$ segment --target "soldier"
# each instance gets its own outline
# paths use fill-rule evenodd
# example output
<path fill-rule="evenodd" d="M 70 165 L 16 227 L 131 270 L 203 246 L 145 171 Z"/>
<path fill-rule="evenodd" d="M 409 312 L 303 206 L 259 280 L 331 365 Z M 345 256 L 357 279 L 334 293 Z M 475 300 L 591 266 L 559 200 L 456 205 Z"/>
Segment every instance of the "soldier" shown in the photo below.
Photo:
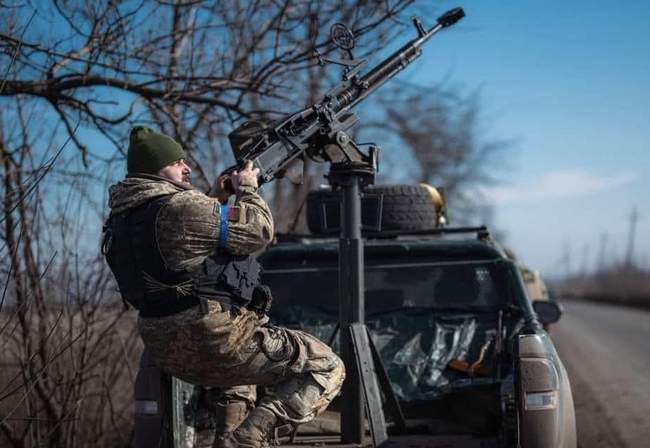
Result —
<path fill-rule="evenodd" d="M 215 440 L 216 447 L 266 447 L 275 427 L 284 424 L 297 425 L 311 420 L 328 405 L 340 390 L 345 375 L 343 363 L 328 346 L 309 334 L 270 325 L 266 315 L 271 298 L 267 288 L 259 284 L 260 267 L 252 254 L 264 248 L 273 239 L 273 220 L 268 206 L 257 193 L 257 171 L 250 163 L 229 175 L 236 197 L 232 206 L 227 206 L 226 175 L 219 176 L 211 197 L 192 188 L 189 177 L 191 170 L 185 161 L 185 152 L 176 141 L 145 127 L 136 127 L 131 131 L 127 159 L 127 177 L 110 188 L 110 215 L 105 226 L 103 250 L 116 279 L 123 299 L 139 310 L 138 328 L 148 353 L 163 371 L 190 383 L 221 389 L 220 426 L 228 432 Z M 254 385 L 267 386 L 265 394 L 255 406 Z"/>

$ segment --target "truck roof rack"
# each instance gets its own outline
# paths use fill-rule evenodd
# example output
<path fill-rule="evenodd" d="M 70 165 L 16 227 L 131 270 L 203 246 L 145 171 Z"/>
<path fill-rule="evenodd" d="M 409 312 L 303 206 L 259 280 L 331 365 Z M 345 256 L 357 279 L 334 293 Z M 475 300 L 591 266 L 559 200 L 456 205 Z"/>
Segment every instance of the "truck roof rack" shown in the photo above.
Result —
<path fill-rule="evenodd" d="M 490 239 L 490 235 L 489 231 L 485 225 L 479 226 L 453 227 L 442 227 L 424 230 L 393 230 L 377 232 L 372 232 L 363 236 L 369 238 L 389 238 L 401 236 L 436 235 L 471 233 L 475 233 L 478 240 L 484 241 Z M 279 233 L 275 235 L 279 241 L 294 241 L 304 239 L 312 239 L 333 238 L 338 235 L 332 234 L 310 234 L 288 233 Z"/>
<path fill-rule="evenodd" d="M 382 231 L 371 237 L 390 237 L 397 236 L 420 235 L 436 235 L 453 234 L 472 233 L 476 233 L 479 240 L 484 240 L 489 238 L 490 234 L 486 226 L 482 225 L 483 226 L 452 227 L 442 227 L 425 230 L 398 230 Z"/>

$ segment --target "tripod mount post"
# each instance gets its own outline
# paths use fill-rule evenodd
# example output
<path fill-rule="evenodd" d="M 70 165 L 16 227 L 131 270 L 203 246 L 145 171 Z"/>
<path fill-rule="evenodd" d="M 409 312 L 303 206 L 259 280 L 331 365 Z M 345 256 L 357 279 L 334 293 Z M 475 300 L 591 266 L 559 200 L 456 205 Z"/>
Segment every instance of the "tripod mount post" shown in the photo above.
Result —
<path fill-rule="evenodd" d="M 361 190 L 364 185 L 373 184 L 376 164 L 370 159 L 370 163 L 358 162 L 331 163 L 328 179 L 332 187 L 340 191 L 340 210 L 341 222 L 339 244 L 339 314 L 341 355 L 347 370 L 347 378 L 344 384 L 342 393 L 345 401 L 341 411 L 341 427 L 343 443 L 362 443 L 364 434 L 364 394 L 352 340 L 351 326 L 356 323 L 363 324 L 365 311 L 364 296 L 364 263 L 363 242 L 361 236 Z"/>

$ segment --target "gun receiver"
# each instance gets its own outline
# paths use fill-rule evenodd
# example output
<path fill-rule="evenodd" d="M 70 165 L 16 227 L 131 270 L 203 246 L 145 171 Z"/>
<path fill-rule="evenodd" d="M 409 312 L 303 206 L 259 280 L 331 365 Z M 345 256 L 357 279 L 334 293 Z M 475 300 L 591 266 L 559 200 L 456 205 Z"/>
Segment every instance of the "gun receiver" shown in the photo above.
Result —
<path fill-rule="evenodd" d="M 361 77 L 357 74 L 365 64 L 366 60 L 353 60 L 351 50 L 354 45 L 352 33 L 345 27 L 337 24 L 331 31 L 341 33 L 341 28 L 347 33 L 342 37 L 333 35 L 333 41 L 348 52 L 350 61 L 329 61 L 347 66 L 341 83 L 326 93 L 321 101 L 288 116 L 268 127 L 251 131 L 249 121 L 229 135 L 238 165 L 247 160 L 253 161 L 253 166 L 260 169 L 259 185 L 277 178 L 291 161 L 304 154 L 318 162 L 358 162 L 376 166 L 377 148 L 371 148 L 368 155 L 364 154 L 356 144 L 345 132 L 358 122 L 358 117 L 349 111 L 420 56 L 422 45 L 441 29 L 452 25 L 465 16 L 462 8 L 454 8 L 437 18 L 437 24 L 427 31 L 415 16 L 412 21 L 419 35 Z M 235 147 L 233 136 L 241 141 L 244 136 L 242 144 Z M 318 55 L 320 61 L 324 60 Z"/>

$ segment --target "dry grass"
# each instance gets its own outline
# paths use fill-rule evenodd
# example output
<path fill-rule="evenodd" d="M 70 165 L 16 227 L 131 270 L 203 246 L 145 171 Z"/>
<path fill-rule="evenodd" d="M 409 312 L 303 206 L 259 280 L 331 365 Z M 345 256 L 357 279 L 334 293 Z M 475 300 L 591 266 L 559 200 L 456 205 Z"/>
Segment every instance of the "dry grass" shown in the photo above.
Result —
<path fill-rule="evenodd" d="M 141 345 L 135 331 L 134 315 L 130 312 L 125 312 L 121 306 L 73 308 L 69 306 L 49 306 L 43 312 L 34 308 L 22 316 L 19 309 L 5 309 L 0 317 L 0 346 L 4 354 L 0 374 L 0 419 L 2 427 L 0 434 L 0 446 L 35 446 L 84 447 L 88 446 L 105 447 L 130 446 L 132 438 L 133 387 Z"/>

